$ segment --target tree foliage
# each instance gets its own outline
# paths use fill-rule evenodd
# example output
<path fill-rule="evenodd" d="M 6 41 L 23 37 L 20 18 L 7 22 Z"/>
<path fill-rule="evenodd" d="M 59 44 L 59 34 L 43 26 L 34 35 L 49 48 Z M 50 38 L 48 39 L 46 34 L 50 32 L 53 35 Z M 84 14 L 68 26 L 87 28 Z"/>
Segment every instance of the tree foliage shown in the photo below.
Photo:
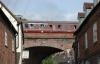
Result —
<path fill-rule="evenodd" d="M 44 60 L 43 59 L 41 64 L 58 64 L 52 57 L 54 56 L 52 55 L 48 56 L 50 57 L 46 57 Z"/>

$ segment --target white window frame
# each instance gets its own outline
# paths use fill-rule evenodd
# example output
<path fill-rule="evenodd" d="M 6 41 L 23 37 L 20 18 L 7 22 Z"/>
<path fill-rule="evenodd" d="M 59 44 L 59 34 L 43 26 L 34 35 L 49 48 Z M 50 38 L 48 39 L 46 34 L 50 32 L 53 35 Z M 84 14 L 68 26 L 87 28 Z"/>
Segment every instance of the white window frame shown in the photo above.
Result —
<path fill-rule="evenodd" d="M 7 39 L 8 41 L 7 36 L 8 38 L 7 30 L 5 30 L 5 46 L 9 47 L 8 46 L 8 42 Z"/>
<path fill-rule="evenodd" d="M 96 22 L 93 26 L 93 43 L 97 41 L 97 24 Z"/>
<path fill-rule="evenodd" d="M 85 49 L 89 48 L 88 47 L 88 40 L 87 31 L 85 34 Z"/>
<path fill-rule="evenodd" d="M 15 40 L 16 39 L 12 38 L 12 52 L 16 51 L 15 50 Z"/>

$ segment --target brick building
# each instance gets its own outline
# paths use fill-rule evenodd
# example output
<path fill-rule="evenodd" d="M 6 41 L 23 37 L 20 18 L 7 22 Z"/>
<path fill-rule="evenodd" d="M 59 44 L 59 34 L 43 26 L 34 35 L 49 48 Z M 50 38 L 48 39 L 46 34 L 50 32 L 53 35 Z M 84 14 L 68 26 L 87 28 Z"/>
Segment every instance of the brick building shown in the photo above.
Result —
<path fill-rule="evenodd" d="M 84 18 L 84 20 L 79 21 L 82 22 L 80 23 L 80 26 L 76 32 L 74 32 L 74 36 L 75 36 L 75 42 L 74 42 L 72 47 L 74 48 L 74 51 L 75 51 L 75 64 L 100 64 L 100 25 L 99 25 L 100 24 L 100 3 L 99 0 L 94 0 L 95 2 L 94 2 L 94 5 L 93 5 L 93 3 L 84 3 L 84 11 L 85 11 L 85 13 L 78 13 L 78 19 Z M 90 9 L 90 11 L 88 9 Z M 85 10 L 87 10 L 86 12 Z M 88 13 L 87 11 L 89 11 Z M 98 3 L 97 2 L 98 1 Z M 97 4 L 96 3 L 97 3 Z M 95 6 L 94 5 L 95 5 Z M 94 6 L 94 7 L 93 6 Z M 87 14 L 87 15 L 86 15 Z"/>
<path fill-rule="evenodd" d="M 16 56 L 15 58 L 16 54 L 16 45 L 15 38 L 16 36 L 15 35 L 17 32 L 13 26 L 4 13 L 1 9 L 1 6 L 0 9 L 0 64 L 15 64 L 16 60 L 15 62 Z M 1 2 L 0 1 L 0 3 L 1 3 Z"/>
<path fill-rule="evenodd" d="M 0 0 L 0 64 L 18 64 L 16 63 L 21 64 L 23 63 L 21 63 L 22 61 L 21 57 L 22 51 L 23 37 L 22 22 L 19 21 L 15 16 L 14 14 L 13 16 L 13 14 Z M 20 54 L 16 54 L 16 52 L 18 53 Z M 19 57 L 18 59 L 16 58 Z M 17 61 L 18 60 L 20 61 Z"/>

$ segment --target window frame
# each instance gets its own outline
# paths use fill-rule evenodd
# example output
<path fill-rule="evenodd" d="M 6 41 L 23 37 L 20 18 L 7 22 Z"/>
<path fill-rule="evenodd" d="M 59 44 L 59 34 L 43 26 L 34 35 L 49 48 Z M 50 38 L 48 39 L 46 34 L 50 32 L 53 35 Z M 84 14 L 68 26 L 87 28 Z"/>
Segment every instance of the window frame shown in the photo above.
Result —
<path fill-rule="evenodd" d="M 97 41 L 97 23 L 98 22 L 94 23 L 93 28 L 93 43 Z"/>
<path fill-rule="evenodd" d="M 6 28 L 5 30 L 5 38 L 4 43 L 5 41 L 5 46 L 8 47 L 8 36 Z"/>
<path fill-rule="evenodd" d="M 88 47 L 88 35 L 86 31 L 85 36 L 85 49 L 89 48 Z"/>
<path fill-rule="evenodd" d="M 12 52 L 15 52 L 15 39 L 16 38 L 12 37 Z"/>

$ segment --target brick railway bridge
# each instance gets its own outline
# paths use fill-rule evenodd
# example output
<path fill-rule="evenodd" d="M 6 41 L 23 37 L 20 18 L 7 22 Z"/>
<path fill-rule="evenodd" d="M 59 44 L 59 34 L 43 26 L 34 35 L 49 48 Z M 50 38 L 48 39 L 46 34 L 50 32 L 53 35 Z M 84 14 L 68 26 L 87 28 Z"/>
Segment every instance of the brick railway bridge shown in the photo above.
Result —
<path fill-rule="evenodd" d="M 24 46 L 23 44 L 24 50 L 29 50 L 29 59 L 25 59 L 23 60 L 23 64 L 40 64 L 43 59 L 52 54 L 63 51 L 63 53 L 67 53 L 67 49 L 71 49 L 72 48 L 72 44 L 74 41 L 73 33 L 78 27 L 78 23 L 76 22 L 65 22 L 67 21 L 62 22 L 58 21 L 60 22 L 54 21 L 55 22 L 45 21 L 40 21 L 42 22 L 36 21 L 24 21 L 23 25 L 24 29 Z"/>

